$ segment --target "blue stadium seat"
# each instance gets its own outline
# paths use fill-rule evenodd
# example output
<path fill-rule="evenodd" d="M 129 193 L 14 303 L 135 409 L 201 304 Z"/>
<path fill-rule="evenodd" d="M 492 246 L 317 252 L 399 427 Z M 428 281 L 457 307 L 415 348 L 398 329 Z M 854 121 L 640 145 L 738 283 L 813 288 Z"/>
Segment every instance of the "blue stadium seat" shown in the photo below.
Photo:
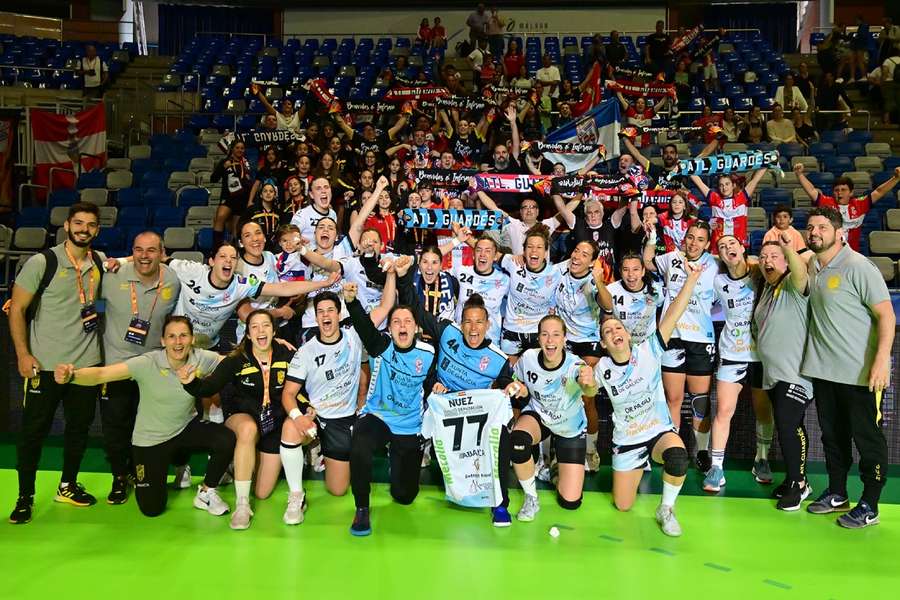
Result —
<path fill-rule="evenodd" d="M 198 231 L 197 242 L 199 250 L 208 254 L 212 249 L 214 242 L 213 228 L 203 228 Z"/>
<path fill-rule="evenodd" d="M 820 189 L 826 188 L 830 189 L 834 185 L 835 176 L 829 172 L 807 172 L 805 174 L 810 182 L 816 187 Z"/>
<path fill-rule="evenodd" d="M 143 206 L 143 202 L 140 189 L 135 187 L 130 188 L 124 188 L 117 191 L 116 198 L 116 203 L 120 208 L 127 207 Z"/>
<path fill-rule="evenodd" d="M 805 150 L 804 146 L 798 143 L 783 143 L 778 146 L 778 148 L 780 155 L 789 159 L 795 156 L 801 156 L 805 155 Z"/>
<path fill-rule="evenodd" d="M 208 205 L 209 193 L 208 189 L 197 187 L 199 188 L 189 188 L 182 191 L 178 197 L 177 202 L 179 207 L 204 206 Z"/>
<path fill-rule="evenodd" d="M 157 228 L 164 229 L 170 227 L 180 227 L 184 225 L 184 220 L 186 211 L 180 208 L 176 208 L 165 206 L 161 206 L 153 209 L 151 218 L 153 226 Z"/>
<path fill-rule="evenodd" d="M 870 131 L 854 130 L 847 135 L 848 141 L 856 143 L 863 144 L 869 143 L 873 141 L 873 135 Z"/>
<path fill-rule="evenodd" d="M 78 201 L 78 193 L 72 189 L 64 188 L 55 190 L 51 193 L 48 202 L 48 208 L 52 208 L 60 206 L 69 206 Z"/>
<path fill-rule="evenodd" d="M 759 201 L 760 206 L 765 209 L 767 213 L 771 214 L 778 205 L 783 204 L 790 206 L 792 201 L 792 195 L 789 190 L 774 188 L 764 188 L 760 190 Z"/>
<path fill-rule="evenodd" d="M 828 156 L 824 158 L 823 163 L 824 170 L 839 175 L 845 172 L 854 170 L 853 163 L 849 157 L 843 156 Z"/>
<path fill-rule="evenodd" d="M 173 207 L 173 193 L 165 187 L 155 187 L 153 188 L 145 189 L 142 196 L 145 205 L 149 207 Z"/>
<path fill-rule="evenodd" d="M 846 134 L 839 130 L 828 130 L 820 133 L 820 140 L 827 143 L 836 145 L 846 143 L 848 139 Z"/>
<path fill-rule="evenodd" d="M 146 227 L 148 223 L 148 216 L 147 209 L 141 206 L 127 206 L 119 209 L 117 216 L 116 226 L 120 227 Z"/>
<path fill-rule="evenodd" d="M 819 142 L 810 144 L 809 149 L 809 155 L 816 156 L 821 162 L 826 156 L 835 155 L 835 148 L 833 144 L 829 142 Z"/>
<path fill-rule="evenodd" d="M 81 174 L 78 178 L 76 188 L 79 190 L 87 188 L 101 188 L 105 187 L 106 181 L 106 176 L 104 172 L 99 170 L 93 170 Z"/>
<path fill-rule="evenodd" d="M 862 143 L 855 142 L 848 142 L 836 145 L 837 154 L 841 156 L 846 156 L 852 159 L 853 158 L 859 156 L 865 156 L 865 149 Z"/>
<path fill-rule="evenodd" d="M 16 227 L 47 227 L 49 220 L 49 209 L 37 206 L 27 206 L 22 209 L 16 219 Z"/>
<path fill-rule="evenodd" d="M 120 255 L 124 253 L 124 236 L 122 230 L 117 227 L 110 227 L 106 228 L 101 228 L 96 239 L 92 242 L 92 246 L 103 251 L 108 255 Z"/>

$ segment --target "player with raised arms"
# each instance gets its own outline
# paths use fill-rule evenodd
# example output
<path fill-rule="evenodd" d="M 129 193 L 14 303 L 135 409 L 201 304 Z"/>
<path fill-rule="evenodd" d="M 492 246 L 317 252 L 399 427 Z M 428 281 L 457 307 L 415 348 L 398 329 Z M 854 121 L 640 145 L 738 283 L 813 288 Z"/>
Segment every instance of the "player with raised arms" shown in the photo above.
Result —
<path fill-rule="evenodd" d="M 567 351 L 567 329 L 564 321 L 560 316 L 548 315 L 541 319 L 538 328 L 539 348 L 527 350 L 515 365 L 515 380 L 505 388 L 509 396 L 523 399 L 524 408 L 518 418 L 510 435 L 512 448 L 511 457 L 517 477 L 525 494 L 524 504 L 516 516 L 519 521 L 532 521 L 540 509 L 535 482 L 535 466 L 532 455 L 532 447 L 541 440 L 552 437 L 559 466 L 559 480 L 557 488 L 557 502 L 563 509 L 574 510 L 582 504 L 587 421 L 582 396 L 592 398 L 598 393 L 591 368 L 575 354 Z"/>
<path fill-rule="evenodd" d="M 640 256 L 636 254 L 624 254 L 619 262 L 620 279 L 608 285 L 598 284 L 598 294 L 601 307 L 607 316 L 612 316 L 621 321 L 630 335 L 636 346 L 655 333 L 657 325 L 657 310 L 664 304 L 664 294 L 661 285 L 651 277 L 646 269 Z"/>

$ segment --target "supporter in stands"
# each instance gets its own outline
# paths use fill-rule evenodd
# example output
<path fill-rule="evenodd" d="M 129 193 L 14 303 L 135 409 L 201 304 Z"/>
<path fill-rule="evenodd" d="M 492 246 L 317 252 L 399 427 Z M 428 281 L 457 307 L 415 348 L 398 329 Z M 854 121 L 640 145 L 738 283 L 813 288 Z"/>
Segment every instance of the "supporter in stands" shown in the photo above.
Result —
<path fill-rule="evenodd" d="M 809 107 L 805 97 L 799 89 L 794 84 L 794 76 L 789 73 L 784 76 L 784 84 L 778 87 L 775 94 L 774 101 L 787 109 L 798 108 L 803 112 L 807 112 Z"/>
<path fill-rule="evenodd" d="M 850 41 L 850 53 L 848 65 L 849 76 L 846 82 L 848 85 L 856 82 L 857 74 L 859 72 L 859 80 L 864 81 L 867 71 L 867 52 L 870 40 L 870 28 L 861 15 L 856 16 L 856 23 L 857 29 Z"/>
<path fill-rule="evenodd" d="M 659 99 L 654 105 L 648 107 L 648 101 L 643 96 L 636 99 L 633 105 L 628 102 L 620 91 L 616 91 L 616 95 L 624 112 L 625 120 L 628 124 L 640 128 L 650 127 L 659 110 L 663 110 L 669 99 L 667 96 Z M 653 139 L 650 133 L 641 133 L 636 140 L 635 147 L 643 147 L 649 145 Z"/>
<path fill-rule="evenodd" d="M 811 76 L 806 62 L 800 62 L 797 73 L 792 75 L 797 89 L 807 101 L 811 109 L 814 105 L 815 95 L 815 86 Z"/>
<path fill-rule="evenodd" d="M 796 141 L 807 147 L 818 139 L 818 135 L 815 129 L 809 121 L 808 114 L 802 112 L 797 107 L 791 110 L 791 118 L 796 136 Z"/>
<path fill-rule="evenodd" d="M 709 223 L 711 231 L 711 243 L 717 246 L 719 238 L 724 235 L 731 235 L 737 238 L 745 248 L 749 247 L 748 217 L 747 212 L 751 204 L 751 199 L 760 181 L 767 174 L 767 167 L 755 171 L 746 183 L 743 175 L 723 175 L 719 177 L 716 190 L 711 190 L 699 176 L 692 175 L 690 179 L 710 205 L 712 212 Z"/>
<path fill-rule="evenodd" d="M 773 105 L 771 117 L 766 123 L 767 134 L 770 142 L 774 144 L 778 144 L 797 141 L 796 132 L 792 121 L 784 117 L 784 110 L 780 104 L 777 103 Z"/>
<path fill-rule="evenodd" d="M 881 88 L 884 104 L 883 121 L 885 125 L 891 124 L 891 122 L 900 117 L 897 112 L 900 111 L 900 80 L 897 79 L 900 74 L 900 50 L 891 50 L 889 55 L 881 65 Z"/>
<path fill-rule="evenodd" d="M 628 55 L 626 48 L 619 38 L 619 32 L 616 30 L 612 30 L 610 34 L 610 41 L 604 46 L 604 52 L 607 62 L 614 68 L 618 66 L 626 60 Z"/>
<path fill-rule="evenodd" d="M 526 66 L 523 64 L 519 69 L 517 76 L 507 81 L 507 85 L 515 88 L 518 90 L 528 90 L 532 88 L 533 84 L 532 78 L 528 76 Z"/>
<path fill-rule="evenodd" d="M 728 107 L 724 110 L 721 128 L 727 142 L 737 142 L 746 124 L 743 120 L 739 118 L 737 114 L 732 107 Z"/>
<path fill-rule="evenodd" d="M 581 91 L 578 87 L 574 87 L 571 80 L 566 79 L 561 82 L 561 86 L 559 91 L 559 95 L 557 99 L 557 107 L 561 107 L 563 103 L 578 103 L 581 99 Z"/>
<path fill-rule="evenodd" d="M 496 7 L 491 7 L 486 26 L 486 34 L 488 37 L 491 54 L 495 57 L 501 57 L 503 54 L 503 47 L 504 43 L 503 34 L 506 22 L 499 14 Z"/>
<path fill-rule="evenodd" d="M 667 72 L 671 58 L 671 50 L 672 40 L 671 36 L 664 31 L 665 22 L 659 19 L 655 26 L 655 32 L 647 37 L 644 52 L 644 65 L 648 67 L 654 74 L 661 72 Z"/>
<path fill-rule="evenodd" d="M 521 69 L 524 65 L 524 58 L 516 40 L 514 39 L 509 41 L 507 51 L 503 58 L 503 71 L 505 79 L 508 82 L 515 78 L 519 75 Z"/>
<path fill-rule="evenodd" d="M 739 137 L 739 142 L 751 143 L 755 140 L 760 141 L 765 141 L 766 134 L 765 120 L 759 105 L 753 106 L 748 114 L 744 116 L 742 131 Z"/>
<path fill-rule="evenodd" d="M 427 47 L 431 46 L 433 35 L 433 31 L 429 24 L 429 18 L 423 18 L 418 29 L 416 41 L 421 43 Z"/>
<path fill-rule="evenodd" d="M 719 91 L 718 74 L 717 68 L 713 58 L 712 54 L 707 54 L 703 59 L 703 79 L 705 88 L 708 93 L 716 92 Z"/>
<path fill-rule="evenodd" d="M 548 54 L 544 54 L 542 61 L 542 67 L 535 72 L 535 79 L 543 84 L 544 87 L 543 94 L 557 99 L 559 95 L 559 86 L 561 82 L 561 76 L 558 67 L 552 63 L 552 57 Z"/>
<path fill-rule="evenodd" d="M 440 17 L 435 17 L 433 26 L 431 32 L 431 46 L 433 49 L 440 50 L 445 48 L 447 44 L 447 39 L 446 30 L 442 24 Z"/>
<path fill-rule="evenodd" d="M 474 46 L 482 40 L 486 41 L 486 33 L 487 23 L 489 16 L 485 11 L 485 4 L 479 3 L 475 11 L 469 14 L 466 20 L 466 24 L 469 28 L 469 41 Z"/>
<path fill-rule="evenodd" d="M 891 16 L 884 16 L 882 22 L 883 24 L 878 36 L 878 57 L 877 62 L 881 63 L 889 57 L 900 53 L 900 26 L 894 24 Z"/>
<path fill-rule="evenodd" d="M 102 98 L 105 86 L 108 80 L 109 75 L 107 66 L 97 54 L 95 46 L 89 43 L 85 48 L 85 56 L 79 59 L 78 66 L 76 73 L 82 77 L 83 83 L 83 93 L 86 98 Z"/>
<path fill-rule="evenodd" d="M 798 253 L 803 252 L 807 249 L 806 243 L 801 233 L 792 226 L 793 222 L 793 218 L 792 209 L 786 205 L 778 205 L 774 210 L 772 214 L 772 219 L 773 225 L 765 234 L 763 240 L 764 244 L 768 242 L 781 243 L 785 238 L 789 239 L 790 246 Z"/>
<path fill-rule="evenodd" d="M 212 184 L 222 180 L 221 202 L 217 209 L 213 229 L 216 243 L 224 240 L 226 225 L 231 234 L 238 219 L 246 210 L 251 200 L 250 193 L 253 184 L 250 166 L 245 156 L 245 143 L 236 139 L 231 145 L 227 155 L 217 164 L 210 177 Z"/>
<path fill-rule="evenodd" d="M 265 181 L 274 181 L 279 190 L 284 189 L 284 185 L 288 174 L 284 163 L 280 158 L 277 146 L 268 146 L 263 150 L 262 157 L 262 164 L 257 171 L 255 179 L 249 195 L 250 198 L 256 198 L 260 188 Z"/>
<path fill-rule="evenodd" d="M 818 111 L 844 111 L 840 114 L 826 114 L 820 112 L 817 116 L 817 128 L 821 131 L 847 128 L 849 124 L 849 113 L 856 108 L 848 96 L 842 84 L 836 81 L 833 73 L 827 71 L 822 74 L 822 79 L 817 89 L 816 106 Z"/>
<path fill-rule="evenodd" d="M 293 111 L 294 103 L 290 98 L 283 98 L 280 105 L 281 110 L 277 111 L 268 100 L 259 85 L 255 84 L 251 84 L 250 89 L 252 94 L 258 98 L 268 114 L 275 115 L 278 129 L 286 129 L 299 134 L 301 129 L 300 126 L 304 119 L 306 111 L 305 105 L 297 112 Z"/>

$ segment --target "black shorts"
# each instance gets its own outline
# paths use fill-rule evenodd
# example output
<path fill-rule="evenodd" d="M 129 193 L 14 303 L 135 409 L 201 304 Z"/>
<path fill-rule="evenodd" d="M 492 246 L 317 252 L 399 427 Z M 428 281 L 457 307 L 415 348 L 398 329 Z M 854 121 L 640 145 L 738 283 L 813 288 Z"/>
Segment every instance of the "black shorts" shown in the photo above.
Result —
<path fill-rule="evenodd" d="M 283 408 L 280 401 L 272 404 L 274 426 L 269 433 L 263 435 L 260 429 L 260 438 L 257 443 L 257 451 L 269 454 L 278 454 L 280 450 L 281 432 L 285 417 Z M 235 414 L 247 414 L 255 420 L 258 428 L 260 427 L 260 408 L 248 399 L 233 397 L 223 400 L 223 409 L 225 420 Z"/>
<path fill-rule="evenodd" d="M 621 445 L 613 444 L 612 449 L 612 465 L 613 471 L 629 471 L 643 469 L 649 464 L 652 459 L 652 453 L 653 449 L 662 437 L 669 433 L 675 433 L 677 436 L 677 430 L 671 429 L 660 433 L 646 441 L 634 444 Z"/>
<path fill-rule="evenodd" d="M 585 461 L 587 444 L 585 431 L 576 437 L 565 437 L 554 434 L 549 428 L 544 425 L 539 414 L 534 411 L 529 410 L 521 413 L 520 417 L 526 415 L 535 419 L 539 425 L 541 438 L 540 442 L 550 437 L 555 450 L 557 462 L 568 464 L 576 464 L 583 465 Z"/>
<path fill-rule="evenodd" d="M 538 348 L 539 346 L 537 333 L 522 333 L 509 331 L 505 329 L 501 329 L 501 343 L 500 341 L 501 350 L 508 355 L 520 355 L 529 349 Z"/>
<path fill-rule="evenodd" d="M 350 460 L 352 431 L 357 419 L 356 414 L 347 417 L 328 419 L 317 416 L 316 420 L 323 456 L 335 460 L 347 462 Z"/>
<path fill-rule="evenodd" d="M 596 357 L 598 358 L 604 355 L 604 350 L 599 341 L 591 342 L 582 342 L 566 341 L 566 347 L 567 351 L 581 358 L 588 357 Z"/>
<path fill-rule="evenodd" d="M 232 211 L 232 216 L 242 216 L 247 209 L 247 197 L 243 195 L 230 195 L 226 198 L 223 198 L 221 203 L 227 207 Z"/>
<path fill-rule="evenodd" d="M 716 362 L 716 346 L 713 342 L 706 343 L 685 341 L 678 338 L 671 338 L 668 344 L 668 348 L 662 358 L 662 371 L 667 372 L 698 376 L 709 376 L 714 373 Z"/>

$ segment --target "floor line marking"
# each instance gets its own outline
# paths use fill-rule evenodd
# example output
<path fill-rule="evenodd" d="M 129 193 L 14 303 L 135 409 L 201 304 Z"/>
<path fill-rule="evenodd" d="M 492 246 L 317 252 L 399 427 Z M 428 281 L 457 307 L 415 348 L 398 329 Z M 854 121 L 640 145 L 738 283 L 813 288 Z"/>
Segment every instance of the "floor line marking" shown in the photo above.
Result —
<path fill-rule="evenodd" d="M 708 562 L 703 564 L 705 566 L 719 571 L 726 572 L 730 572 L 732 569 L 726 566 Z"/>
<path fill-rule="evenodd" d="M 604 534 L 602 534 L 598 536 L 599 538 L 614 542 L 621 542 L 624 540 L 621 538 Z"/>
<path fill-rule="evenodd" d="M 665 549 L 656 547 L 652 547 L 648 550 L 669 556 L 675 556 L 675 553 Z"/>
<path fill-rule="evenodd" d="M 788 584 L 770 579 L 763 579 L 763 583 L 776 587 L 783 589 L 788 590 L 792 589 L 792 586 Z"/>

